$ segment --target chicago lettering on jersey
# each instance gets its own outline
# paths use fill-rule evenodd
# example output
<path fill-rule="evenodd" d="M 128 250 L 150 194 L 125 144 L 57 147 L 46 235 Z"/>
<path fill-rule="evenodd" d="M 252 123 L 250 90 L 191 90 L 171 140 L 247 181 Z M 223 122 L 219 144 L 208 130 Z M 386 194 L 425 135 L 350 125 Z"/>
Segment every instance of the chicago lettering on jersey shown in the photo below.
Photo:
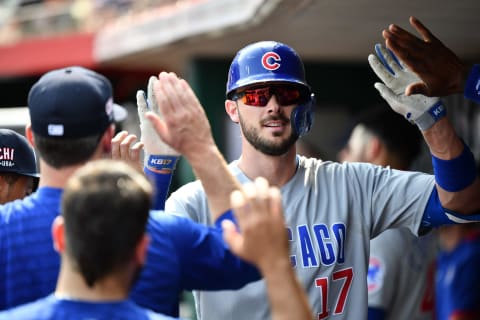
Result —
<path fill-rule="evenodd" d="M 287 228 L 289 240 L 297 245 L 300 253 L 300 258 L 296 255 L 291 255 L 290 259 L 293 267 L 299 266 L 304 268 L 315 267 L 322 265 L 330 265 L 338 263 L 344 263 L 345 257 L 346 227 L 344 223 L 336 223 L 330 226 L 323 224 L 315 224 L 310 226 L 304 225 L 297 225 L 294 233 L 291 228 Z"/>

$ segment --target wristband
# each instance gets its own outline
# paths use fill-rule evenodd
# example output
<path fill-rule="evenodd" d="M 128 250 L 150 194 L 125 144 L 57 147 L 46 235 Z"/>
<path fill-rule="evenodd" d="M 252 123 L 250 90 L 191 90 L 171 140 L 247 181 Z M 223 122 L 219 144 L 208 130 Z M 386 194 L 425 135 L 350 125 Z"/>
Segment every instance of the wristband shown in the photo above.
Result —
<path fill-rule="evenodd" d="M 474 65 L 468 76 L 464 91 L 464 97 L 475 102 L 480 103 L 480 65 L 476 64 L 478 65 Z"/>
<path fill-rule="evenodd" d="M 462 190 L 474 182 L 476 175 L 476 165 L 474 157 L 468 146 L 464 144 L 464 148 L 461 154 L 456 158 L 449 160 L 442 160 L 432 155 L 432 162 L 435 178 L 438 185 L 443 189 L 450 192 L 454 192 Z"/>
<path fill-rule="evenodd" d="M 153 171 L 146 167 L 144 167 L 144 171 L 145 175 L 153 186 L 152 209 L 157 210 L 164 210 L 167 197 L 171 181 L 173 176 L 173 172 L 171 171 L 168 173 L 160 173 Z"/>
<path fill-rule="evenodd" d="M 164 210 L 166 200 L 175 167 L 179 156 L 159 155 L 149 155 L 146 159 L 144 168 L 144 172 L 146 176 L 153 185 L 154 191 L 152 209 L 159 210 Z"/>
<path fill-rule="evenodd" d="M 175 169 L 176 163 L 179 157 L 180 156 L 158 155 L 149 155 L 146 162 L 145 163 L 145 167 L 152 171 L 160 173 L 169 173 Z"/>
<path fill-rule="evenodd" d="M 440 100 L 436 103 L 416 119 L 415 122 L 420 129 L 420 130 L 424 131 L 430 128 L 431 127 L 438 121 L 442 118 L 446 116 L 446 109 L 441 100 Z M 408 120 L 408 116 L 407 114 L 407 118 Z"/>

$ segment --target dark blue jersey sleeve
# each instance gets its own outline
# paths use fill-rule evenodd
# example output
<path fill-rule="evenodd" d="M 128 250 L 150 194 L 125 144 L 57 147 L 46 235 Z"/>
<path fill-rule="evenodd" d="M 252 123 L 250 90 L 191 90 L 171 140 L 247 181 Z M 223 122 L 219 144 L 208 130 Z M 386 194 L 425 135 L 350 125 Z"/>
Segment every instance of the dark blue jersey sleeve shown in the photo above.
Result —
<path fill-rule="evenodd" d="M 151 239 L 146 263 L 131 295 L 132 299 L 141 305 L 168 315 L 177 316 L 179 296 L 183 290 L 229 290 L 238 289 L 246 284 L 260 279 L 261 275 L 255 267 L 243 261 L 230 252 L 223 240 L 221 229 L 210 227 L 196 223 L 187 218 L 165 213 L 161 211 L 152 211 L 147 227 L 147 231 Z"/>

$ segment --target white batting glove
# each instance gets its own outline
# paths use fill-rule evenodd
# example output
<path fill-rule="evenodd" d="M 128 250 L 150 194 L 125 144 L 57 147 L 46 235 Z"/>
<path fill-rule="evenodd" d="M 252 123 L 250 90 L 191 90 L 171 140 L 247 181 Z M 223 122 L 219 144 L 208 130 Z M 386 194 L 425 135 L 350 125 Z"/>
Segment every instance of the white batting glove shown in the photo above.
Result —
<path fill-rule="evenodd" d="M 423 131 L 429 129 L 433 124 L 446 115 L 446 109 L 439 98 L 432 98 L 419 94 L 408 96 L 403 95 L 405 94 L 396 94 L 389 88 L 382 83 L 375 83 L 375 87 L 395 112 L 404 115 L 406 119 L 415 124 Z"/>
<path fill-rule="evenodd" d="M 378 57 L 372 54 L 368 55 L 368 60 L 371 67 L 376 74 L 384 83 L 375 83 L 375 87 L 391 107 L 394 111 L 402 115 L 411 122 L 416 124 L 422 131 L 429 129 L 433 124 L 446 115 L 446 110 L 439 98 L 435 97 L 429 97 L 419 94 L 408 96 L 404 95 L 405 89 L 409 84 L 421 81 L 416 74 L 411 71 L 396 58 L 392 52 L 388 52 L 384 46 L 377 44 L 376 49 Z"/>
<path fill-rule="evenodd" d="M 412 83 L 420 82 L 421 80 L 416 74 L 409 70 L 407 66 L 402 63 L 394 54 L 384 46 L 380 44 L 375 44 L 375 50 L 377 55 L 370 54 L 368 57 L 369 64 L 378 77 L 396 94 L 404 93 L 406 87 Z"/>
<path fill-rule="evenodd" d="M 145 112 L 152 111 L 155 113 L 163 120 L 163 117 L 159 110 L 153 91 L 153 84 L 157 79 L 154 75 L 149 78 L 147 93 L 148 91 L 148 97 L 143 90 L 138 90 L 136 95 L 137 101 L 138 113 L 140 121 L 141 139 L 144 145 L 145 153 L 149 155 L 163 155 L 179 157 L 180 153 L 164 142 L 156 132 L 150 121 L 145 118 Z M 146 162 L 148 160 L 146 155 L 145 160 Z"/>

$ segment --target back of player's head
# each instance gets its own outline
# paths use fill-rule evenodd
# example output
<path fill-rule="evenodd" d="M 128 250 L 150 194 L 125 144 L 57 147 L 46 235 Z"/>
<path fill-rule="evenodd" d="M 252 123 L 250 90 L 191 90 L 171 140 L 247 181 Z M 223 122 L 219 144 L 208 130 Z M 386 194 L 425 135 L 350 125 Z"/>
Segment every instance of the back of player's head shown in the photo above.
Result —
<path fill-rule="evenodd" d="M 29 93 L 28 102 L 32 130 L 35 136 L 35 143 L 40 155 L 46 162 L 55 167 L 60 167 L 86 161 L 94 152 L 101 136 L 114 121 L 115 114 L 122 114 L 114 111 L 124 109 L 113 103 L 113 96 L 111 83 L 106 77 L 91 70 L 81 67 L 73 66 L 51 71 L 43 75 L 32 87 Z"/>
<path fill-rule="evenodd" d="M 287 83 L 297 85 L 310 92 L 310 88 L 306 81 L 304 66 L 301 59 L 294 49 L 282 43 L 274 41 L 263 41 L 250 44 L 238 51 L 231 64 L 229 70 L 226 91 L 227 98 L 231 97 L 232 93 L 239 89 L 247 86 L 264 84 L 269 83 Z"/>
<path fill-rule="evenodd" d="M 420 154 L 422 137 L 420 132 L 417 127 L 409 122 L 402 116 L 393 111 L 388 105 L 383 104 L 372 108 L 359 116 L 356 124 L 360 124 L 372 134 L 379 138 L 386 147 L 389 152 L 393 154 L 404 163 L 406 168 L 410 167 L 412 163 Z"/>
<path fill-rule="evenodd" d="M 111 160 L 97 160 L 89 163 L 80 169 L 69 179 L 63 195 L 61 212 L 65 223 L 66 253 L 74 263 L 74 265 L 83 276 L 86 282 L 90 286 L 107 275 L 120 270 L 132 259 L 137 245 L 143 237 L 151 203 L 152 188 L 144 176 L 125 163 Z"/>

